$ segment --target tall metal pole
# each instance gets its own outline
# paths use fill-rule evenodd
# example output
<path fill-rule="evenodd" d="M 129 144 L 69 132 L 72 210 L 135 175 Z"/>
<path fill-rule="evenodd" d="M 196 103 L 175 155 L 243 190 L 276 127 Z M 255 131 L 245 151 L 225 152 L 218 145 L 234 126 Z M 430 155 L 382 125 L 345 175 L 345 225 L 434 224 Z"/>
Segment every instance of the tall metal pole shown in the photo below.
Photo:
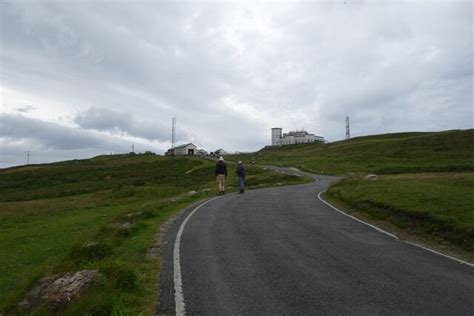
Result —
<path fill-rule="evenodd" d="M 176 125 L 176 117 L 173 117 L 172 120 L 172 141 L 171 139 L 172 144 L 172 148 L 176 147 L 175 146 L 175 141 Z"/>
<path fill-rule="evenodd" d="M 27 151 L 27 166 L 29 163 L 30 151 Z"/>
<path fill-rule="evenodd" d="M 346 116 L 346 140 L 350 139 L 350 131 L 349 116 Z"/>

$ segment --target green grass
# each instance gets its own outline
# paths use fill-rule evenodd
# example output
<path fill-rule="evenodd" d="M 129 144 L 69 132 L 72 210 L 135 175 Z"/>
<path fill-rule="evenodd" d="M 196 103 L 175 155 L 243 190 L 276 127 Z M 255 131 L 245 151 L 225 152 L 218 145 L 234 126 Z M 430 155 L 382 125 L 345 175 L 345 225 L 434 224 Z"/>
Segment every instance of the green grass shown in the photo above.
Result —
<path fill-rule="evenodd" d="M 381 176 L 375 181 L 365 180 L 359 177 L 347 178 L 331 186 L 326 193 L 329 198 L 341 201 L 352 209 L 367 214 L 375 219 L 385 220 L 401 228 L 405 228 L 427 234 L 432 234 L 439 238 L 447 240 L 469 251 L 474 251 L 474 173 L 431 173 L 427 174 L 406 174 Z"/>
<path fill-rule="evenodd" d="M 39 278 L 55 273 L 88 269 L 99 269 L 100 277 L 91 293 L 68 308 L 64 314 L 153 314 L 158 290 L 160 260 L 146 255 L 159 226 L 171 216 L 189 204 L 216 194 L 217 190 L 214 175 L 214 162 L 195 158 L 178 158 L 138 155 L 101 156 L 86 160 L 77 160 L 45 165 L 34 165 L 0 170 L 0 312 L 15 313 L 15 305 Z M 279 182 L 283 184 L 306 183 L 308 179 L 268 172 L 255 167 L 249 167 L 248 185 L 254 188 L 274 185 Z M 237 180 L 233 170 L 234 166 L 229 165 L 228 192 L 237 190 Z M 186 193 L 192 190 L 198 193 L 192 196 Z M 175 202 L 170 201 L 170 197 L 178 197 Z"/>
<path fill-rule="evenodd" d="M 293 166 L 310 172 L 345 176 L 350 177 L 329 187 L 327 196 L 334 202 L 344 204 L 350 208 L 368 215 L 378 220 L 382 219 L 401 227 L 422 234 L 427 234 L 436 239 L 444 239 L 469 251 L 474 251 L 473 231 L 474 227 L 473 175 L 474 167 L 474 129 L 425 133 L 421 132 L 387 134 L 362 137 L 326 144 L 301 144 L 270 148 L 265 148 L 255 153 L 233 156 L 233 160 L 254 161 L 258 164 L 268 164 L 280 166 Z M 360 178 L 367 173 L 374 173 L 380 175 L 378 181 L 365 181 Z"/>
<path fill-rule="evenodd" d="M 341 175 L 351 172 L 361 172 L 383 174 L 412 173 L 425 172 L 447 172 L 474 171 L 474 129 L 468 130 L 456 130 L 432 133 L 403 133 L 367 136 L 326 144 L 300 144 L 283 146 L 276 148 L 265 148 L 255 153 L 233 156 L 232 160 L 242 160 L 246 162 L 253 160 L 258 164 L 268 164 L 280 166 L 293 166 L 310 172 L 319 173 Z"/>

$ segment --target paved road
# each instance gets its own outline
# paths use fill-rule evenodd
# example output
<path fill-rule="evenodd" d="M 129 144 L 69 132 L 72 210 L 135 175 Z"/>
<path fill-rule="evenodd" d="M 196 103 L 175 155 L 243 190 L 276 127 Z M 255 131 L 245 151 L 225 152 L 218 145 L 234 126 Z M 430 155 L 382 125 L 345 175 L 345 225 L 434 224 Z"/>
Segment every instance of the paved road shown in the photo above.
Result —
<path fill-rule="evenodd" d="M 313 184 L 248 191 L 243 195 L 227 195 L 216 199 L 198 209 L 188 220 L 182 233 L 179 250 L 183 297 L 186 315 L 259 315 L 338 314 L 365 315 L 382 314 L 397 315 L 401 314 L 446 315 L 474 315 L 474 268 L 396 240 L 333 210 L 318 200 L 317 193 L 324 190 L 331 178 L 318 175 L 318 181 Z M 173 248 L 177 231 L 190 212 L 191 208 L 178 219 L 168 233 L 162 271 L 159 314 L 172 314 L 176 312 L 173 272 Z"/>

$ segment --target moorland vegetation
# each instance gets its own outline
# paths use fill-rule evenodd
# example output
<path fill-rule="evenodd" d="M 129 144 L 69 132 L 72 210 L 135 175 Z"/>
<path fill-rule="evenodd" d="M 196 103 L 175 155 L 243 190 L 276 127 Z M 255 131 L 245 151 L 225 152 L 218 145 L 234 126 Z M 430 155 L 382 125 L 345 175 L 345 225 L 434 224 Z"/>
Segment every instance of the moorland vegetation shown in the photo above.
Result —
<path fill-rule="evenodd" d="M 18 313 L 17 305 L 36 281 L 45 276 L 64 272 L 86 270 L 99 270 L 99 279 L 89 294 L 68 306 L 64 313 L 81 315 L 92 314 L 153 314 L 157 301 L 160 265 L 159 256 L 149 256 L 149 249 L 154 243 L 158 228 L 172 216 L 189 204 L 216 195 L 217 191 L 214 175 L 214 162 L 205 159 L 169 157 L 146 155 L 113 155 L 48 164 L 22 166 L 0 170 L 0 314 Z M 280 174 L 254 167 L 249 167 L 248 185 L 250 189 L 271 186 L 304 183 L 312 180 L 306 178 Z M 229 164 L 228 192 L 236 191 L 237 181 L 233 171 L 234 166 Z M 33 313 L 49 313 L 48 306 L 41 307 Z"/>

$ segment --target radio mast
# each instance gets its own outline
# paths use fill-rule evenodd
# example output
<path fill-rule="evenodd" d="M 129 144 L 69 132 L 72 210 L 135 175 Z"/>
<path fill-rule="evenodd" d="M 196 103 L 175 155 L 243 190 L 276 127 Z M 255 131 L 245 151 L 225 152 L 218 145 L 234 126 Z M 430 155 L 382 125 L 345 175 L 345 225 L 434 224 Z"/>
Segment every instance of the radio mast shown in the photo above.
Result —
<path fill-rule="evenodd" d="M 350 131 L 349 116 L 346 116 L 346 140 L 350 139 Z"/>
<path fill-rule="evenodd" d="M 171 141 L 172 145 L 171 148 L 174 148 L 175 146 L 175 142 L 176 126 L 176 117 L 173 117 L 172 120 L 172 136 Z"/>

